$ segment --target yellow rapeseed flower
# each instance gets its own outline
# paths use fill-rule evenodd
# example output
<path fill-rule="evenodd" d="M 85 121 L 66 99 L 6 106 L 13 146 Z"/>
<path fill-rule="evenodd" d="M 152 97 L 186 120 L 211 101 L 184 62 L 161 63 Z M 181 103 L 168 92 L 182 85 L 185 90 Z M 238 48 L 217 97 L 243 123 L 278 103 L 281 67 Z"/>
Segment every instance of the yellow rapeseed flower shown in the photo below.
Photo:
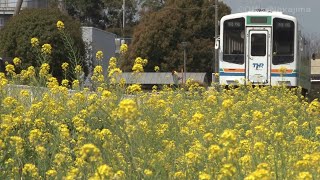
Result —
<path fill-rule="evenodd" d="M 283 75 L 287 73 L 287 68 L 283 66 L 281 66 L 279 70 L 281 75 Z"/>
<path fill-rule="evenodd" d="M 320 133 L 320 126 L 318 126 L 315 128 L 315 132 L 317 136 L 318 135 L 319 137 Z"/>
<path fill-rule="evenodd" d="M 127 89 L 126 89 L 129 94 L 134 94 L 142 92 L 141 85 L 137 84 L 134 84 L 129 86 L 128 85 Z"/>
<path fill-rule="evenodd" d="M 101 94 L 102 97 L 106 98 L 110 97 L 112 93 L 111 92 L 107 90 L 103 90 Z"/>
<path fill-rule="evenodd" d="M 234 176 L 237 170 L 236 169 L 232 164 L 224 164 L 220 170 L 220 174 L 219 177 L 224 178 L 224 177 L 228 177 L 230 178 Z"/>
<path fill-rule="evenodd" d="M 118 170 L 114 175 L 113 179 L 124 179 L 125 175 L 125 172 L 121 170 Z"/>
<path fill-rule="evenodd" d="M 56 23 L 57 28 L 59 31 L 64 29 L 65 27 L 64 28 L 64 23 L 63 22 L 59 20 L 58 22 L 57 20 L 57 25 Z"/>
<path fill-rule="evenodd" d="M 127 44 L 122 44 L 120 47 L 120 53 L 124 54 L 125 53 L 128 51 L 128 47 Z"/>
<path fill-rule="evenodd" d="M 276 132 L 274 136 L 274 139 L 278 141 L 279 141 L 283 140 L 284 134 L 281 132 Z"/>
<path fill-rule="evenodd" d="M 185 155 L 186 159 L 188 164 L 191 164 L 197 162 L 199 157 L 199 154 L 192 152 L 187 152 Z"/>
<path fill-rule="evenodd" d="M 59 86 L 58 80 L 54 77 L 52 77 L 48 78 L 47 84 L 46 82 L 48 88 L 55 88 Z"/>
<path fill-rule="evenodd" d="M 240 165 L 243 167 L 250 167 L 252 163 L 252 157 L 249 155 L 245 155 L 239 159 Z"/>
<path fill-rule="evenodd" d="M 96 66 L 95 66 L 94 70 L 94 74 L 102 74 L 103 70 L 102 66 L 98 65 Z"/>
<path fill-rule="evenodd" d="M 262 154 L 264 153 L 265 148 L 265 144 L 262 142 L 256 142 L 254 145 L 254 150 L 259 153 Z"/>
<path fill-rule="evenodd" d="M 21 64 L 21 59 L 17 57 L 16 56 L 13 60 L 14 65 L 15 65 L 17 66 Z"/>
<path fill-rule="evenodd" d="M 313 178 L 311 173 L 309 172 L 300 172 L 298 175 L 297 180 L 312 180 Z"/>
<path fill-rule="evenodd" d="M 39 178 L 38 169 L 34 164 L 25 164 L 22 170 L 23 175 L 29 176 L 33 178 Z"/>
<path fill-rule="evenodd" d="M 32 47 L 35 47 L 39 45 L 39 41 L 38 38 L 34 37 L 32 38 L 31 39 L 31 43 Z"/>
<path fill-rule="evenodd" d="M 199 174 L 199 180 L 210 180 L 211 178 L 212 177 L 208 174 L 204 172 L 200 171 Z"/>
<path fill-rule="evenodd" d="M 152 176 L 153 172 L 149 169 L 145 169 L 144 172 L 145 175 L 148 176 Z"/>
<path fill-rule="evenodd" d="M 112 57 L 109 59 L 109 68 L 115 68 L 116 64 L 117 64 L 117 58 L 114 57 Z M 111 66 L 112 63 L 114 66 Z M 110 66 L 111 66 L 111 67 Z"/>
<path fill-rule="evenodd" d="M 67 70 L 69 66 L 70 65 L 66 62 L 64 62 L 61 66 L 63 71 L 67 71 Z"/>
<path fill-rule="evenodd" d="M 233 101 L 231 99 L 227 99 L 222 102 L 222 107 L 226 108 L 230 108 L 233 104 Z"/>
<path fill-rule="evenodd" d="M 74 80 L 72 83 L 72 88 L 74 89 L 79 88 L 79 84 L 80 84 L 79 80 Z"/>
<path fill-rule="evenodd" d="M 2 150 L 5 146 L 5 142 L 4 144 L 3 140 L 0 139 L 0 150 Z"/>
<path fill-rule="evenodd" d="M 5 78 L 5 74 L 0 72 L 0 90 L 5 86 L 8 84 L 8 80 Z"/>
<path fill-rule="evenodd" d="M 268 170 L 264 169 L 257 169 L 257 170 L 253 172 L 246 177 L 245 178 L 244 180 L 256 180 L 267 179 L 265 180 L 271 179 L 270 174 L 270 172 Z"/>
<path fill-rule="evenodd" d="M 10 144 L 15 147 L 16 153 L 19 156 L 23 155 L 24 149 L 23 150 L 24 141 L 21 137 L 17 136 L 11 136 L 10 139 Z"/>
<path fill-rule="evenodd" d="M 46 151 L 45 147 L 41 146 L 36 146 L 35 151 L 36 149 L 36 152 L 40 158 L 40 159 L 44 159 L 46 156 Z"/>
<path fill-rule="evenodd" d="M 208 149 L 208 154 L 209 154 L 208 156 L 209 160 L 212 160 L 220 155 L 221 149 L 218 145 L 211 145 Z"/>
<path fill-rule="evenodd" d="M 108 77 L 112 77 L 114 75 L 118 75 L 122 73 L 122 70 L 118 69 L 120 68 L 115 68 L 111 70 L 110 69 L 108 76 Z"/>
<path fill-rule="evenodd" d="M 29 66 L 27 69 L 27 74 L 29 78 L 36 76 L 35 75 L 35 70 L 34 66 Z"/>
<path fill-rule="evenodd" d="M 49 74 L 50 66 L 48 63 L 45 63 L 41 65 L 39 74 L 41 78 L 42 77 L 45 77 Z"/>
<path fill-rule="evenodd" d="M 186 176 L 186 174 L 181 171 L 177 171 L 179 172 L 175 172 L 174 175 L 174 179 L 184 179 Z"/>
<path fill-rule="evenodd" d="M 17 74 L 13 71 L 15 71 L 15 69 L 14 65 L 10 64 L 8 64 L 7 66 L 6 64 L 5 70 L 8 74 L 13 75 Z"/>
<path fill-rule="evenodd" d="M 111 167 L 105 164 L 100 166 L 97 168 L 96 176 L 97 175 L 96 177 L 103 177 L 103 179 L 105 178 L 109 178 L 107 177 L 111 178 L 113 176 L 113 172 Z"/>
<path fill-rule="evenodd" d="M 154 69 L 155 72 L 158 72 L 160 70 L 159 66 L 155 66 Z"/>
<path fill-rule="evenodd" d="M 49 44 L 43 44 L 41 50 L 42 53 L 48 55 L 50 55 L 52 52 L 52 46 Z"/>
<path fill-rule="evenodd" d="M 39 144 L 37 143 L 41 142 L 42 137 L 43 133 L 42 134 L 41 130 L 37 129 L 34 129 L 30 131 L 29 136 L 29 141 L 33 144 Z"/>
<path fill-rule="evenodd" d="M 263 113 L 257 110 L 256 109 L 253 113 L 253 119 L 254 121 L 261 120 L 263 116 Z"/>
<path fill-rule="evenodd" d="M 96 54 L 96 59 L 100 61 L 103 59 L 103 52 L 101 51 L 97 51 Z"/>
<path fill-rule="evenodd" d="M 211 142 L 213 140 L 214 136 L 212 133 L 206 133 L 203 137 L 204 140 L 208 142 Z"/>
<path fill-rule="evenodd" d="M 52 169 L 51 169 L 46 172 L 46 176 L 52 178 L 56 177 L 58 173 L 57 172 L 56 170 Z"/>
<path fill-rule="evenodd" d="M 132 66 L 132 71 L 137 72 L 143 72 L 144 71 L 143 66 L 142 64 L 134 64 L 133 68 Z"/>
<path fill-rule="evenodd" d="M 143 62 L 143 59 L 141 57 L 137 57 L 135 60 L 134 64 L 141 64 L 142 66 Z"/>
<path fill-rule="evenodd" d="M 76 73 L 81 73 L 82 71 L 82 67 L 80 65 L 76 65 L 75 70 Z"/>
<path fill-rule="evenodd" d="M 233 130 L 227 129 L 221 134 L 221 141 L 224 146 L 235 145 L 234 143 L 237 139 L 237 137 L 234 132 Z"/>
<path fill-rule="evenodd" d="M 67 87 L 69 86 L 69 80 L 65 79 L 63 79 L 61 83 L 62 86 Z"/>
<path fill-rule="evenodd" d="M 91 144 L 86 144 L 82 146 L 80 150 L 80 155 L 81 159 L 85 160 L 89 162 L 95 162 L 99 160 L 101 154 L 100 151 L 95 145 Z"/>
<path fill-rule="evenodd" d="M 307 111 L 309 113 L 313 115 L 317 115 L 320 114 L 320 103 L 318 99 L 314 99 L 309 105 Z"/>
<path fill-rule="evenodd" d="M 61 138 L 66 140 L 70 138 L 70 133 L 67 125 L 63 124 L 61 124 L 58 129 L 59 129 L 60 134 Z"/>
<path fill-rule="evenodd" d="M 119 104 L 118 110 L 117 112 L 117 116 L 122 119 L 132 119 L 137 116 L 138 112 L 137 105 L 135 101 L 131 99 L 123 99 Z"/>

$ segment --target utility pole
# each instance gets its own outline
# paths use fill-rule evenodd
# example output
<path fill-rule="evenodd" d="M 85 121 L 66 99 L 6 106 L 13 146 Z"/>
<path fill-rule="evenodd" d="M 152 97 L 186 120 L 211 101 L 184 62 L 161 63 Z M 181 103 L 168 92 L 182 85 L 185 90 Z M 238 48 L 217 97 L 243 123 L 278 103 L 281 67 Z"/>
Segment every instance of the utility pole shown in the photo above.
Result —
<path fill-rule="evenodd" d="M 19 14 L 20 10 L 22 6 L 23 0 L 18 0 L 16 6 L 14 13 L 14 16 Z"/>
<path fill-rule="evenodd" d="M 218 4 L 218 0 L 215 0 L 215 41 L 217 41 L 218 37 L 218 8 L 219 10 Z M 215 49 L 215 58 L 214 69 L 214 73 L 219 73 L 219 56 L 218 51 L 219 53 L 218 49 Z M 219 82 L 219 78 L 217 77 L 215 77 L 215 81 L 218 82 Z"/>
<path fill-rule="evenodd" d="M 183 82 L 185 85 L 186 81 L 186 71 L 187 73 L 186 65 L 186 61 L 187 57 L 186 52 L 187 42 L 182 42 L 182 45 L 184 49 L 184 61 L 183 66 L 184 64 L 183 73 Z"/>
<path fill-rule="evenodd" d="M 125 0 L 123 0 L 123 39 L 125 35 Z"/>

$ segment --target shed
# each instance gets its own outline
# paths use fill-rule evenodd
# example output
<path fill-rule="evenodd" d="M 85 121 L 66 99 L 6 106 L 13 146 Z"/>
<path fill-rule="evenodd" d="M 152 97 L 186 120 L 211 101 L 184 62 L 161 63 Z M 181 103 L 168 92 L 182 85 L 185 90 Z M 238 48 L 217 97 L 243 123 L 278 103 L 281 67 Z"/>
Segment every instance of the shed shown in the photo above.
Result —
<path fill-rule="evenodd" d="M 137 74 L 135 74 L 131 72 L 124 72 L 121 77 L 125 79 L 127 84 L 133 84 L 137 83 L 145 85 L 157 85 L 174 84 L 172 74 L 171 72 L 145 72 Z M 186 74 L 186 79 L 191 79 L 194 81 L 201 83 L 206 83 L 206 73 L 198 72 L 189 72 L 187 73 Z M 184 77 L 182 73 L 178 73 L 179 78 L 180 77 Z M 181 82 L 182 84 L 182 80 L 180 80 Z"/>

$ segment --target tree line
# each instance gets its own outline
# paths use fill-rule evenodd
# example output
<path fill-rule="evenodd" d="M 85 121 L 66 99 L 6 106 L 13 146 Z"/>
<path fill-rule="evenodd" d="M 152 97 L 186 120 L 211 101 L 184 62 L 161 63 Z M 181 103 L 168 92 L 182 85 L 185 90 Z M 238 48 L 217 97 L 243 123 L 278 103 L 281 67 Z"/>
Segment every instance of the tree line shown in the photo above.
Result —
<path fill-rule="evenodd" d="M 149 62 L 144 71 L 153 72 L 155 66 L 159 66 L 161 71 L 165 72 L 174 70 L 179 71 L 183 68 L 183 49 L 182 42 L 186 42 L 187 60 L 187 72 L 206 72 L 209 74 L 213 72 L 215 35 L 214 33 L 215 21 L 214 23 L 215 7 L 214 0 L 125 0 L 125 32 L 122 28 L 123 20 L 123 0 L 65 0 L 65 10 L 67 15 L 77 20 L 83 25 L 96 27 L 116 34 L 121 37 L 132 37 L 132 42 L 129 46 L 129 50 L 126 57 L 121 66 L 125 71 L 130 71 L 135 57 L 147 58 Z M 21 23 L 12 23 L 0 31 L 0 57 L 4 54 L 9 57 L 13 57 L 17 56 L 28 59 L 31 65 L 32 59 L 28 50 L 28 36 L 31 34 L 36 37 L 40 37 L 40 40 L 53 41 L 57 39 L 48 34 L 53 27 L 40 29 L 48 24 L 46 18 L 39 18 L 35 22 L 36 16 L 31 18 L 23 17 Z M 225 4 L 219 1 L 219 19 L 223 16 L 229 14 L 232 10 Z M 50 7 L 55 8 L 60 0 L 50 0 Z M 29 27 L 30 32 L 24 32 L 29 23 L 38 31 L 32 31 Z M 16 20 L 20 16 L 26 16 L 27 14 L 21 13 L 11 20 Z M 42 15 L 34 10 L 34 14 Z M 27 42 L 20 48 L 23 41 Z M 53 16 L 58 17 L 57 12 Z M 29 11 L 28 16 L 33 13 Z M 44 29 L 48 33 L 43 33 Z M 10 38 L 4 38 L 9 36 L 10 34 Z M 63 48 L 58 51 L 63 51 Z"/>

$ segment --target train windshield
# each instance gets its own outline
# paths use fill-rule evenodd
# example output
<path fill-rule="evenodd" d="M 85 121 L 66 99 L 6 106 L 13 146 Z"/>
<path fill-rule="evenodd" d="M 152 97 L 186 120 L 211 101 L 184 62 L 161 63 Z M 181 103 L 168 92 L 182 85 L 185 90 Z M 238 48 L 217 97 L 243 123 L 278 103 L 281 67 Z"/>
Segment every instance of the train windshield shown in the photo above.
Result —
<path fill-rule="evenodd" d="M 272 63 L 275 65 L 281 64 L 290 63 L 294 61 L 294 41 L 295 33 L 294 35 L 295 26 L 293 21 L 277 18 L 276 17 L 273 21 L 273 58 Z"/>
<path fill-rule="evenodd" d="M 224 23 L 223 52 L 223 60 L 227 62 L 238 64 L 244 64 L 244 39 L 245 23 L 245 19 L 243 18 L 239 18 L 235 19 L 227 20 Z"/>

